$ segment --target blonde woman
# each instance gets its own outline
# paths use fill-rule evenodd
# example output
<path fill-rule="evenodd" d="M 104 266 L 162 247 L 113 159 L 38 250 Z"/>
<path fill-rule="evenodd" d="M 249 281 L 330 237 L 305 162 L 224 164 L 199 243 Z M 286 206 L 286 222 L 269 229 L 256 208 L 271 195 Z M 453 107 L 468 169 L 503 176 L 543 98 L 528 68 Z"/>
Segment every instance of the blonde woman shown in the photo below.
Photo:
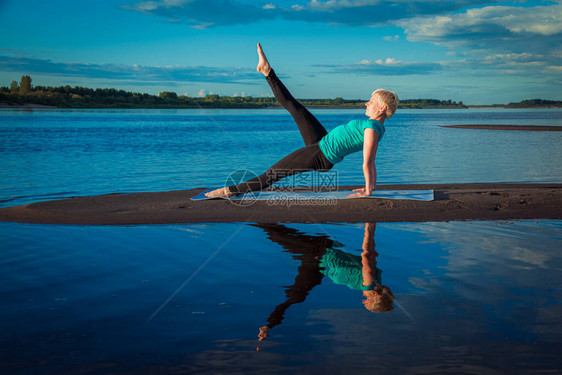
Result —
<path fill-rule="evenodd" d="M 267 325 L 260 327 L 258 337 L 260 342 L 269 337 L 268 331 L 274 327 L 282 324 L 286 312 L 293 304 L 304 303 L 307 297 L 316 286 L 321 284 L 325 275 L 335 284 L 344 285 L 353 290 L 361 291 L 363 298 L 362 303 L 367 310 L 376 313 L 394 310 L 394 296 L 389 287 L 382 284 L 382 271 L 377 266 L 377 259 L 379 255 L 375 248 L 375 238 L 376 223 L 366 223 L 363 238 L 362 250 L 361 256 L 339 249 L 342 245 L 324 235 L 308 235 L 280 224 L 252 224 L 263 229 L 270 240 L 279 245 L 296 260 L 301 262 L 298 268 L 298 273 L 293 284 L 285 288 L 285 301 L 276 306 L 267 319 Z"/>
<path fill-rule="evenodd" d="M 369 118 L 362 120 L 353 120 L 337 127 L 328 133 L 316 118 L 301 104 L 294 98 L 276 75 L 269 63 L 259 43 L 257 47 L 259 61 L 256 70 L 264 75 L 273 92 L 276 99 L 292 116 L 298 127 L 306 147 L 298 149 L 280 160 L 261 175 L 238 185 L 228 186 L 211 191 L 205 194 L 208 198 L 221 197 L 227 197 L 263 189 L 283 178 L 306 171 L 317 171 L 324 172 L 329 170 L 337 163 L 342 161 L 344 157 L 354 152 L 363 151 L 363 172 L 365 179 L 365 188 L 355 189 L 351 197 L 369 196 L 376 188 L 376 176 L 375 157 L 379 143 L 385 132 L 384 121 L 395 113 L 398 103 L 398 98 L 396 94 L 390 91 L 379 89 L 373 92 L 369 101 L 365 103 L 366 108 L 365 115 Z"/>

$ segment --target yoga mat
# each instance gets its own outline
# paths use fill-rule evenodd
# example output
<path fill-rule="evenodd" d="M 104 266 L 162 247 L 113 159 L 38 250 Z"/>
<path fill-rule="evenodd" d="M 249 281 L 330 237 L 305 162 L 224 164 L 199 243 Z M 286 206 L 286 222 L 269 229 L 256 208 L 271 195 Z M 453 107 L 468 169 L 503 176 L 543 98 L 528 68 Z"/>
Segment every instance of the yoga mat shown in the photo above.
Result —
<path fill-rule="evenodd" d="M 252 192 L 228 198 L 221 198 L 219 199 L 242 200 L 296 200 L 319 199 L 344 199 L 367 198 L 402 199 L 410 200 L 429 201 L 434 200 L 433 190 L 377 190 L 368 197 L 348 197 L 353 191 L 349 190 L 347 191 L 311 192 L 294 192 L 272 191 L 262 191 Z M 191 198 L 191 200 L 197 200 L 218 199 L 216 198 L 207 198 L 204 194 L 216 188 L 210 188 L 201 193 L 196 196 Z"/>

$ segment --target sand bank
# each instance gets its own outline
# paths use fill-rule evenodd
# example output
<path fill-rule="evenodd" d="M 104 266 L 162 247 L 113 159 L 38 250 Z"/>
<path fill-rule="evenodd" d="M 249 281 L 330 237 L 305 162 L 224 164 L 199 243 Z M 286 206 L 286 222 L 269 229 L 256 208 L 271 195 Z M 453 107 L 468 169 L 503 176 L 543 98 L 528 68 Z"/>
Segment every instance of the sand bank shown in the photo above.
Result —
<path fill-rule="evenodd" d="M 562 126 L 541 126 L 511 125 L 484 125 L 481 124 L 477 125 L 445 125 L 440 127 L 452 128 L 473 129 L 498 130 L 526 131 L 562 131 Z"/>
<path fill-rule="evenodd" d="M 295 203 L 258 201 L 244 207 L 227 200 L 189 201 L 204 189 L 150 193 L 115 194 L 48 201 L 0 209 L 0 221 L 52 224 L 100 225 L 153 224 L 209 222 L 310 222 L 408 222 L 467 220 L 554 219 L 562 219 L 562 184 L 433 184 L 429 185 L 392 185 L 378 186 L 379 189 L 434 189 L 436 200 L 427 202 L 406 200 L 368 199 L 351 199 L 312 204 L 305 201 Z M 348 190 L 356 186 L 342 186 L 340 190 Z"/>

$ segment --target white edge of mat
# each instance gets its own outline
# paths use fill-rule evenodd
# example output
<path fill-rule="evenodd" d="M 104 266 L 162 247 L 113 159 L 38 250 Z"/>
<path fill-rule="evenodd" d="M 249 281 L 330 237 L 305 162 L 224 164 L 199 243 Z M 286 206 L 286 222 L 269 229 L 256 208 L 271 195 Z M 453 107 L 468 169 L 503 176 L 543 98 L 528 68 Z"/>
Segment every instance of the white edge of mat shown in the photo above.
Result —
<path fill-rule="evenodd" d="M 209 198 L 203 194 L 216 189 L 210 188 L 191 198 L 191 200 L 227 199 L 232 200 L 277 200 L 281 201 L 286 200 L 326 199 L 347 199 L 370 198 L 399 199 L 426 201 L 434 201 L 434 190 L 378 190 L 374 192 L 368 197 L 348 197 L 353 191 L 308 192 L 294 192 L 272 191 L 263 191 L 244 194 L 235 197 L 225 198 L 227 197 Z"/>

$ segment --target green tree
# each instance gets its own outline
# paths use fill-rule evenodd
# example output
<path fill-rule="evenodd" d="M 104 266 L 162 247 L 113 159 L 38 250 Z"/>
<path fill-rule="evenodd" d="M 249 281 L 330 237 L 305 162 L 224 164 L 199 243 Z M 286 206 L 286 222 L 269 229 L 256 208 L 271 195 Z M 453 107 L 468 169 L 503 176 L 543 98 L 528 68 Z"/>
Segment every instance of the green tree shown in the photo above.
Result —
<path fill-rule="evenodd" d="M 18 93 L 19 89 L 19 86 L 17 81 L 12 81 L 10 89 L 10 91 L 13 95 L 14 94 Z"/>
<path fill-rule="evenodd" d="M 21 94 L 27 94 L 32 91 L 31 84 L 31 77 L 27 75 L 23 76 L 22 76 L 20 83 L 19 92 Z"/>
<path fill-rule="evenodd" d="M 174 92 L 165 91 L 160 93 L 159 92 L 159 97 L 166 99 L 177 99 L 177 94 Z"/>
<path fill-rule="evenodd" d="M 214 103 L 219 101 L 220 100 L 220 96 L 216 94 L 209 94 L 204 97 L 204 101 L 207 102 L 212 102 Z"/>

